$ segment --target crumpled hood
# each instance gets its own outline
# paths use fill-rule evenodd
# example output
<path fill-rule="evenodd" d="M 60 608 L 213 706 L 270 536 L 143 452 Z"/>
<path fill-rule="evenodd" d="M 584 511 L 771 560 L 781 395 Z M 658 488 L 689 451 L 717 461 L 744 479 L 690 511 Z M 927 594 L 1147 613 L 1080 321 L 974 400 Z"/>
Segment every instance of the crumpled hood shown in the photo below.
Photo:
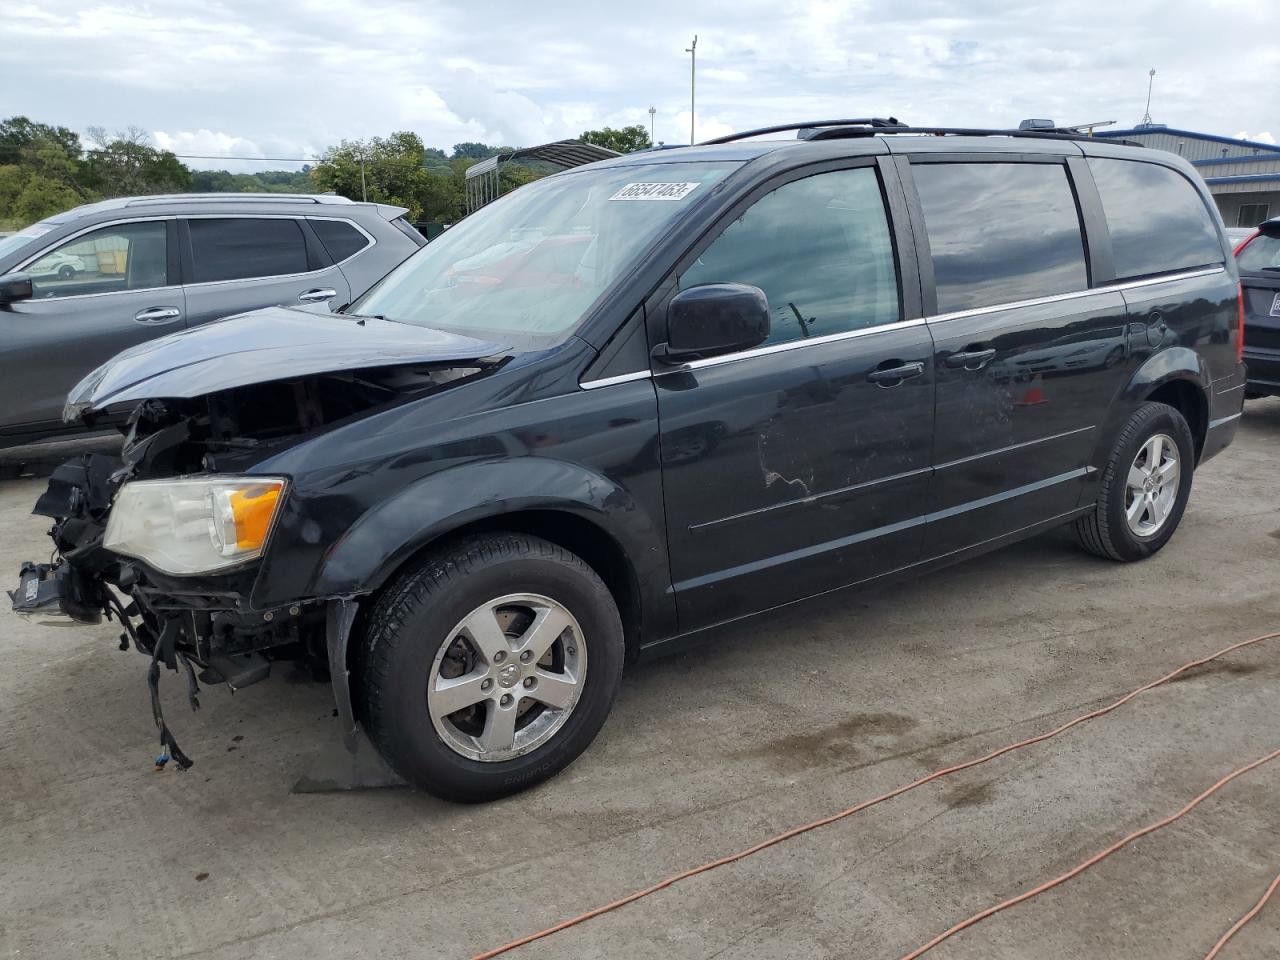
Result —
<path fill-rule="evenodd" d="M 143 343 L 120 353 L 85 377 L 69 394 L 63 416 L 69 423 L 87 412 L 114 404 L 152 398 L 191 398 L 217 391 L 259 383 L 342 370 L 416 363 L 476 360 L 507 352 L 502 345 L 433 329 L 378 319 L 271 306 Z"/>

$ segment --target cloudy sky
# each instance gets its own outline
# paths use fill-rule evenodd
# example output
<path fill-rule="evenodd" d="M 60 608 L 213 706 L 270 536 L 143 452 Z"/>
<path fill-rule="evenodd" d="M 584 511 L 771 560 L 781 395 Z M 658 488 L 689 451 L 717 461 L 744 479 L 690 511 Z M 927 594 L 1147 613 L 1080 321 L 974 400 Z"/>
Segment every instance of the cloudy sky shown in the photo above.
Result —
<path fill-rule="evenodd" d="M 1034 115 L 1066 123 L 1111 120 L 1130 127 L 1143 115 L 1148 68 L 1157 67 L 1152 117 L 1171 126 L 1275 142 L 1280 129 L 1280 4 L 1275 0 L 765 0 L 649 0 L 645 3 L 461 0 L 110 0 L 0 0 L 0 117 L 18 114 L 74 128 L 139 126 L 176 153 L 309 158 L 339 140 L 409 129 L 443 149 L 463 140 L 525 145 L 576 135 L 586 128 L 649 122 L 648 107 L 656 107 L 656 139 L 687 143 L 689 127 L 689 40 L 698 34 L 697 137 L 790 120 L 892 114 L 915 124 L 1005 126 Z M 188 161 L 193 165 L 247 170 L 287 165 Z"/>

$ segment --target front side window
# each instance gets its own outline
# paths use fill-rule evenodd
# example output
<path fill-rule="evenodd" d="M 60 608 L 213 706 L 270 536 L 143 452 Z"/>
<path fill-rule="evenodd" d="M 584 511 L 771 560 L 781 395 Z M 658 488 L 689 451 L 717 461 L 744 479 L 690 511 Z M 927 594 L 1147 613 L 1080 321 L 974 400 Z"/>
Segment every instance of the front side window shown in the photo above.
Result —
<path fill-rule="evenodd" d="M 292 275 L 307 272 L 309 268 L 306 246 L 300 225 L 292 218 L 192 218 L 189 223 L 194 282 L 210 282 Z"/>
<path fill-rule="evenodd" d="M 914 164 L 912 168 L 925 219 L 940 313 L 957 312 L 1088 289 L 1088 275 L 1081 229 L 1075 197 L 1063 166 L 1056 164 L 990 162 Z"/>
<path fill-rule="evenodd" d="M 899 292 L 893 247 L 878 176 L 871 167 L 815 175 L 782 185 L 753 204 L 712 242 L 678 280 L 680 289 L 716 282 L 744 283 L 760 287 L 768 297 L 772 327 L 766 344 L 830 335 L 900 320 Z"/>
<path fill-rule="evenodd" d="M 352 305 L 351 312 L 496 340 L 510 346 L 543 346 L 565 339 L 583 319 L 588 309 L 612 284 L 636 266 L 638 257 L 664 230 L 678 229 L 677 222 L 739 164 L 731 162 L 661 162 L 584 168 L 526 184 L 463 219 L 403 263 Z"/>
<path fill-rule="evenodd" d="M 162 221 L 145 221 L 108 226 L 79 236 L 42 255 L 24 269 L 32 278 L 35 298 L 44 299 L 164 287 L 167 283 L 167 253 L 166 224 Z"/>
<path fill-rule="evenodd" d="M 1120 159 L 1089 158 L 1088 163 L 1099 193 L 1111 236 L 1117 279 L 1123 280 L 1224 263 L 1224 253 L 1217 229 L 1205 204 L 1191 183 L 1174 170 L 1154 163 Z"/>

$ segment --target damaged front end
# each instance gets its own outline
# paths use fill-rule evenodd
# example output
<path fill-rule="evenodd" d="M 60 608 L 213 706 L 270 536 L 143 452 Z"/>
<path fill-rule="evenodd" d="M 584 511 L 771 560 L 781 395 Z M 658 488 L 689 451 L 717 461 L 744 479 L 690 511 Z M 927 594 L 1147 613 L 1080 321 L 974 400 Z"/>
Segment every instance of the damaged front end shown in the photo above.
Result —
<path fill-rule="evenodd" d="M 184 674 L 190 705 L 198 709 L 199 683 L 226 683 L 233 691 L 267 677 L 273 662 L 292 659 L 318 679 L 332 672 L 339 716 L 348 735 L 356 730 L 347 689 L 345 652 L 357 604 L 350 595 L 302 598 L 277 607 L 256 610 L 250 598 L 281 506 L 289 496 L 290 477 L 256 473 L 257 464 L 324 432 L 470 379 L 495 365 L 492 345 L 480 344 L 467 351 L 473 359 L 408 357 L 384 349 L 378 359 L 385 365 L 307 372 L 257 383 L 243 383 L 229 357 L 223 361 L 230 385 L 194 396 L 136 399 L 119 456 L 83 455 L 58 466 L 32 513 L 52 518 L 53 561 L 23 564 L 11 601 L 16 613 L 39 620 L 99 623 L 104 617 L 121 625 L 120 649 L 132 647 L 149 657 L 148 679 L 153 714 L 161 744 L 156 766 L 162 769 L 171 757 L 182 769 L 191 765 L 165 722 L 157 690 L 163 668 Z M 82 399 L 74 412 L 88 423 L 106 404 Z M 154 378 L 172 393 L 174 363 L 165 366 Z M 110 368 L 126 354 L 92 374 L 89 390 L 109 379 Z M 135 372 L 125 393 L 151 392 Z M 202 376 L 218 385 L 207 369 Z"/>

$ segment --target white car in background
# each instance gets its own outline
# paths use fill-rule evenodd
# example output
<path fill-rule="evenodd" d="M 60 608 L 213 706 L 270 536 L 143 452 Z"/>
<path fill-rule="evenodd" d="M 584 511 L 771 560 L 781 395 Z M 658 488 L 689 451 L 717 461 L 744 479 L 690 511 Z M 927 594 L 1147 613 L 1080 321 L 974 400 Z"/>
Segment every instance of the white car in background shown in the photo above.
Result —
<path fill-rule="evenodd" d="M 38 269 L 38 273 L 31 273 L 33 277 L 45 276 L 43 277 L 55 276 L 60 279 L 69 280 L 86 270 L 85 262 L 80 256 L 60 252 L 56 252 L 43 258 L 35 265 Z"/>

